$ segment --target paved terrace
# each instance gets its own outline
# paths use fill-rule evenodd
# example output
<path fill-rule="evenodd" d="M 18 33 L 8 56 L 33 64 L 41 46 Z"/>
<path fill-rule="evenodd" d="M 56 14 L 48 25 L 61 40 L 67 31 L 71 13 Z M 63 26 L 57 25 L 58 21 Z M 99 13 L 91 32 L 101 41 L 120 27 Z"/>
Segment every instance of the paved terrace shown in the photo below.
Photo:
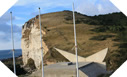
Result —
<path fill-rule="evenodd" d="M 75 63 L 67 62 L 62 62 L 60 63 L 52 64 L 44 67 L 45 75 L 45 77 L 76 77 L 76 70 L 75 65 L 76 67 Z M 100 66 L 99 65 L 99 64 L 92 62 L 80 62 L 79 65 L 79 73 L 80 77 L 95 77 L 100 74 L 103 73 L 104 73 L 107 71 Z M 37 71 L 30 76 L 31 77 L 35 77 L 33 76 L 37 77 L 41 77 L 41 70 L 39 70 Z"/>

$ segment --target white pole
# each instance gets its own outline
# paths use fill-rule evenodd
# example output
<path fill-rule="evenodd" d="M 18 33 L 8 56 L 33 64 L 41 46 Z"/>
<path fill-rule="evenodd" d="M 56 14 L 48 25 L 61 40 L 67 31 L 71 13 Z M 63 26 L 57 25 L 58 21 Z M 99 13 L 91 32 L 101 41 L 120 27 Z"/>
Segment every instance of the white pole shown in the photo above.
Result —
<path fill-rule="evenodd" d="M 40 6 L 39 8 L 39 17 L 40 29 L 40 34 L 41 44 L 41 48 L 42 60 L 42 77 L 44 77 L 44 72 L 43 59 L 43 51 L 42 42 L 42 38 L 41 25 L 41 21 L 40 10 Z"/>
<path fill-rule="evenodd" d="M 13 57 L 13 62 L 14 72 L 16 75 L 16 71 L 15 62 L 15 57 L 14 53 L 15 55 L 14 45 L 14 41 L 13 30 L 12 17 L 12 12 L 10 12 L 11 16 L 11 33 L 12 41 L 12 45 L 13 49 L 12 47 Z"/>
<path fill-rule="evenodd" d="M 77 72 L 76 70 L 77 76 L 78 77 L 79 77 L 78 64 L 78 58 L 77 47 L 77 43 L 76 34 L 76 30 L 75 19 L 74 6 L 74 2 L 73 4 L 73 18 L 74 30 L 74 35 L 75 43 L 75 47 L 76 59 L 76 68 Z"/>

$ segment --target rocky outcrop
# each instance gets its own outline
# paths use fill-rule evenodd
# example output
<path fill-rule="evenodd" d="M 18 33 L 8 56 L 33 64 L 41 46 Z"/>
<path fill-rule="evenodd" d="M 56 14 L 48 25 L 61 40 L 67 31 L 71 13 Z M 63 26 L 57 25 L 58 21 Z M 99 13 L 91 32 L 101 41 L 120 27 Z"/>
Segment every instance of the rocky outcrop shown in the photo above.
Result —
<path fill-rule="evenodd" d="M 40 36 L 40 32 L 39 25 L 37 23 L 39 22 L 34 20 L 36 19 L 31 19 L 31 20 L 25 23 L 22 29 L 22 38 L 21 43 L 22 53 L 23 61 L 24 65 L 26 65 L 28 61 L 29 58 L 30 60 L 30 58 L 34 60 L 35 62 L 36 69 L 37 67 L 39 70 L 42 59 L 41 52 L 41 45 Z M 43 40 L 42 38 L 43 48 L 44 48 L 43 51 L 44 49 L 43 54 L 45 55 L 48 51 L 49 50 L 47 46 Z M 42 32 L 43 36 L 46 35 L 46 31 L 45 33 L 42 29 Z"/>

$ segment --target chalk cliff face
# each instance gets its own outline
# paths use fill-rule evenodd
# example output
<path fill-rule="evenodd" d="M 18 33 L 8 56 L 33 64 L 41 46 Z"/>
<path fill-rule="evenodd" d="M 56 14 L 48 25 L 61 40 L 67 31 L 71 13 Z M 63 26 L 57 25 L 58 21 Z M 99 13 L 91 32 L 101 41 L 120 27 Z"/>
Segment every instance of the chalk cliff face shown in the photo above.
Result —
<path fill-rule="evenodd" d="M 40 23 L 34 20 L 36 19 L 33 19 L 25 23 L 22 29 L 22 41 L 21 39 L 22 43 L 21 41 L 22 54 L 24 66 L 25 65 L 26 65 L 29 58 L 30 60 L 30 58 L 34 60 L 36 68 L 38 68 L 39 70 L 42 58 L 41 53 L 41 48 L 40 33 L 40 29 L 38 24 L 35 23 Z M 45 55 L 48 51 L 49 50 L 47 46 L 43 40 L 42 38 L 43 48 L 44 48 L 43 51 L 44 49 L 43 54 Z M 45 34 L 47 33 L 42 30 L 43 37 Z"/>

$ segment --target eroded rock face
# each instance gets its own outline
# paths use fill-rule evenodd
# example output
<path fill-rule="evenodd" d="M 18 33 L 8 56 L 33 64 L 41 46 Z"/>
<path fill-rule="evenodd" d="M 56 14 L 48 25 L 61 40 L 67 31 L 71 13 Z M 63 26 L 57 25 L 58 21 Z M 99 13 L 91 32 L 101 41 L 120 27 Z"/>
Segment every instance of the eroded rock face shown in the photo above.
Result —
<path fill-rule="evenodd" d="M 26 23 L 25 23 L 22 29 L 22 38 L 21 42 L 22 54 L 24 66 L 25 65 L 26 65 L 29 58 L 30 60 L 30 58 L 34 60 L 36 68 L 38 68 L 39 70 L 42 59 L 41 52 L 41 46 L 40 33 L 40 29 L 38 27 L 39 25 L 34 22 L 30 22 L 30 21 Z M 45 55 L 48 51 L 49 50 L 44 41 L 43 40 L 42 38 L 43 50 L 43 55 Z M 42 37 L 47 33 L 43 31 L 42 32 L 43 36 Z"/>

